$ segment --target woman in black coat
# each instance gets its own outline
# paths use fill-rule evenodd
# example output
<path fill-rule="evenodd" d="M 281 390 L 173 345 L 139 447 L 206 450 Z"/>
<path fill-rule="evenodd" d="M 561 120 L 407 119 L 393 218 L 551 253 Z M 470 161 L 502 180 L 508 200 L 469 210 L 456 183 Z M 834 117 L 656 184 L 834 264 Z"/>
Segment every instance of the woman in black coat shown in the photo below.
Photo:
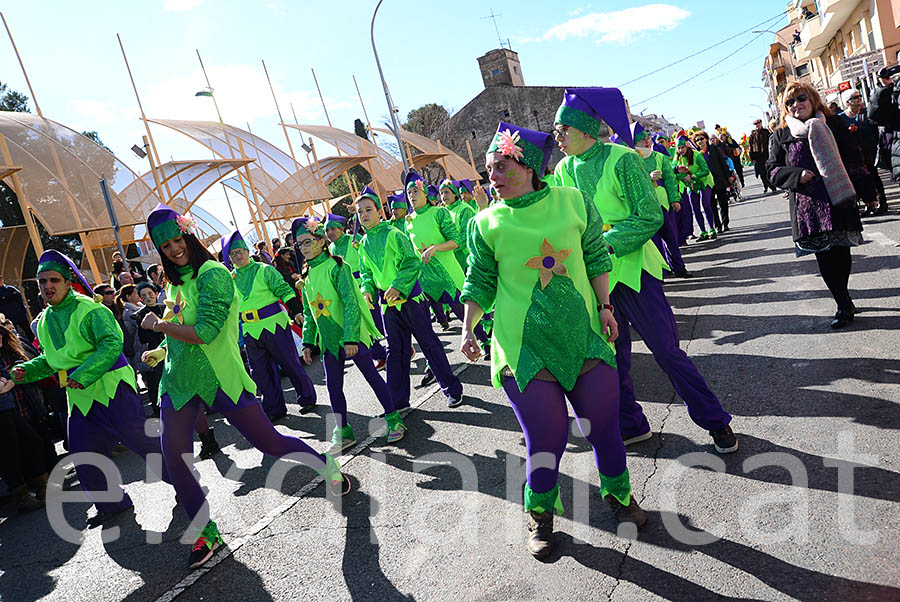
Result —
<path fill-rule="evenodd" d="M 838 309 L 831 323 L 832 328 L 841 328 L 853 320 L 856 310 L 848 290 L 848 282 L 852 263 L 850 248 L 862 242 L 862 226 L 855 200 L 860 188 L 857 183 L 869 179 L 858 177 L 867 174 L 860 153 L 841 119 L 830 114 L 815 89 L 803 83 L 791 82 L 781 96 L 782 127 L 773 134 L 770 144 L 770 155 L 766 166 L 771 182 L 776 186 L 789 191 L 789 205 L 793 237 L 798 257 L 814 252 L 823 280 L 836 301 Z M 822 120 L 828 128 L 820 128 Z"/>

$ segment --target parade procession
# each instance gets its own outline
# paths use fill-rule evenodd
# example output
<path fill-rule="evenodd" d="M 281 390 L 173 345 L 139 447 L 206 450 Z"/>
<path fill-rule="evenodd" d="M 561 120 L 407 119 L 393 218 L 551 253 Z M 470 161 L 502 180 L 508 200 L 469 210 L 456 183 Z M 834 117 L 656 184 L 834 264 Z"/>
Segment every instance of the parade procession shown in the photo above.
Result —
<path fill-rule="evenodd" d="M 142 5 L 102 1 L 88 6 L 49 3 L 5 7 L 0 98 L 0 600 L 118 601 L 225 600 L 728 600 L 900 601 L 900 436 L 900 13 L 875 0 L 797 0 L 755 3 L 677 3 L 561 4 L 342 0 L 339 6 L 276 1 L 156 0 Z"/>

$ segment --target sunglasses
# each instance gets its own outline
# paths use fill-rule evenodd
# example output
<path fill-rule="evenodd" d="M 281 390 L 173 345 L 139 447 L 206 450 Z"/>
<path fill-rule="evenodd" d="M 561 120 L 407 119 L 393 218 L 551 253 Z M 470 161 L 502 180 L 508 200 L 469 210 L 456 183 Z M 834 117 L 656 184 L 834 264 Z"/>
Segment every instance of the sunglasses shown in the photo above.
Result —
<path fill-rule="evenodd" d="M 789 108 L 793 106 L 795 102 L 804 103 L 808 100 L 809 96 L 805 94 L 801 94 L 793 98 L 785 100 L 785 106 Z"/>
<path fill-rule="evenodd" d="M 855 96 L 851 96 L 848 100 L 850 101 L 857 100 L 861 100 L 861 95 L 853 95 Z"/>

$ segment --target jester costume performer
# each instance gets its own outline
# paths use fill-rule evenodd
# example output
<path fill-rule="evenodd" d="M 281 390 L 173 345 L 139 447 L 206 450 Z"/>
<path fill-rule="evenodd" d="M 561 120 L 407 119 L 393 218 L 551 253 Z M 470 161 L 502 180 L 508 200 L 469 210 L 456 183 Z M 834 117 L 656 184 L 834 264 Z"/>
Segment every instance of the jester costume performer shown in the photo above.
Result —
<path fill-rule="evenodd" d="M 256 386 L 244 367 L 238 347 L 239 300 L 231 273 L 210 255 L 191 232 L 192 220 L 161 204 L 147 217 L 147 231 L 160 254 L 167 279 L 167 311 L 162 320 L 149 313 L 141 325 L 166 335 L 160 348 L 144 353 L 144 361 L 152 364 L 165 360 L 160 389 L 163 457 L 179 500 L 191 521 L 190 530 L 198 533 L 188 564 L 193 569 L 205 563 L 222 543 L 216 524 L 210 519 L 204 492 L 184 458 L 190 457 L 193 426 L 205 406 L 219 412 L 255 447 L 264 453 L 279 458 L 292 454 L 291 459 L 311 466 L 323 477 L 331 494 L 348 493 L 350 484 L 333 458 L 319 454 L 300 439 L 283 435 L 274 428 L 255 397 Z"/>
<path fill-rule="evenodd" d="M 357 441 L 347 418 L 347 402 L 343 391 L 344 367 L 347 359 L 351 359 L 369 384 L 383 408 L 388 428 L 388 442 L 393 443 L 403 438 L 406 428 L 399 414 L 395 409 L 386 383 L 378 373 L 369 350 L 380 335 L 372 319 L 369 308 L 349 267 L 341 258 L 334 258 L 324 247 L 326 241 L 325 232 L 314 218 L 301 217 L 293 221 L 292 230 L 308 265 L 304 278 L 305 303 L 303 309 L 305 318 L 303 327 L 304 359 L 311 362 L 310 348 L 317 345 L 321 350 L 327 388 L 332 409 L 339 422 L 334 429 L 330 453 L 338 454 Z"/>
<path fill-rule="evenodd" d="M 462 180 L 455 181 L 461 201 L 466 204 L 476 212 L 478 209 L 474 196 L 474 187 L 470 179 L 460 179 Z M 465 231 L 463 231 L 463 235 L 465 235 Z"/>
<path fill-rule="evenodd" d="M 363 236 L 356 231 L 357 222 L 351 235 L 346 233 L 347 225 L 347 218 L 330 213 L 326 215 L 325 228 L 326 235 L 331 243 L 329 249 L 331 254 L 342 258 L 349 266 L 353 276 L 359 281 L 360 277 L 360 271 L 359 246 Z M 372 357 L 377 363 L 379 370 L 385 367 L 387 353 L 379 339 L 374 339 L 370 350 Z M 370 311 L 375 325 L 379 333 L 384 337 L 384 324 L 382 312 L 379 307 L 373 305 Z"/>
<path fill-rule="evenodd" d="M 563 102 L 556 115 L 557 139 L 567 156 L 556 166 L 555 173 L 558 185 L 578 187 L 587 199 L 592 199 L 604 221 L 603 236 L 612 258 L 609 287 L 619 334 L 615 343 L 620 392 L 619 427 L 626 444 L 646 440 L 652 436 L 649 424 L 635 397 L 631 373 L 631 338 L 629 324 L 637 331 L 686 404 L 692 420 L 710 433 L 720 454 L 737 450 L 737 441 L 728 424 L 731 419 L 685 352 L 680 349 L 676 321 L 660 284 L 664 259 L 650 239 L 662 225 L 663 219 L 659 203 L 638 156 L 626 148 L 597 141 L 602 119 L 631 145 L 632 141 L 627 112 L 621 92 L 614 88 L 579 88 L 565 90 Z"/>
<path fill-rule="evenodd" d="M 407 223 L 407 218 L 409 214 L 409 207 L 405 194 L 388 195 L 388 202 L 392 217 L 389 222 L 399 230 L 406 233 Z"/>
<path fill-rule="evenodd" d="M 651 182 L 663 212 L 663 224 L 651 239 L 665 259 L 672 273 L 679 277 L 690 277 L 691 275 L 686 269 L 678 243 L 676 215 L 682 210 L 677 182 L 669 157 L 655 150 L 649 135 L 640 123 L 635 122 L 630 125 L 635 148 L 642 157 L 642 163 L 646 171 L 651 178 Z"/>
<path fill-rule="evenodd" d="M 144 433 L 146 417 L 137 388 L 134 372 L 123 354 L 123 334 L 110 310 L 92 298 L 74 291 L 73 283 L 92 296 L 92 290 L 78 269 L 68 257 L 52 249 L 42 252 L 37 270 L 37 277 L 42 297 L 48 304 L 37 322 L 37 336 L 43 353 L 13 369 L 15 382 L 29 383 L 58 374 L 60 386 L 65 389 L 69 415 L 67 424 L 69 453 L 93 452 L 110 458 L 114 447 L 120 442 L 145 459 L 148 454 L 161 452 L 159 440 Z M 129 508 L 134 504 L 123 489 L 119 501 L 108 501 L 122 483 L 109 483 L 101 470 L 93 464 L 78 462 L 75 466 L 80 485 L 98 511 L 92 522 L 100 522 L 110 515 Z M 161 477 L 169 481 L 167 471 Z"/>
<path fill-rule="evenodd" d="M 316 403 L 316 393 L 312 381 L 301 365 L 290 327 L 292 319 L 303 313 L 302 304 L 296 293 L 273 266 L 253 260 L 246 244 L 239 231 L 235 231 L 222 239 L 222 254 L 225 267 L 231 270 L 239 304 L 239 315 L 251 376 L 258 387 L 263 408 L 270 420 L 274 421 L 286 415 L 287 411 L 281 376 L 282 369 L 294 387 L 301 414 L 313 411 Z M 282 302 L 287 306 L 290 315 L 283 310 Z"/>
<path fill-rule="evenodd" d="M 422 264 L 409 238 L 387 222 L 380 220 L 381 202 L 377 194 L 366 185 L 356 202 L 358 217 L 366 230 L 360 247 L 361 289 L 371 304 L 376 299 L 383 300 L 383 313 L 388 345 L 387 368 L 387 382 L 395 409 L 400 410 L 410 406 L 410 370 L 411 338 L 415 337 L 447 399 L 448 407 L 456 407 L 463 402 L 462 385 L 458 377 L 453 374 L 441 342 L 432 329 L 419 280 Z"/>
<path fill-rule="evenodd" d="M 693 143 L 689 144 L 686 137 L 680 137 L 676 142 L 677 151 L 673 163 L 677 178 L 689 195 L 693 215 L 700 229 L 698 240 L 705 240 L 716 237 L 711 201 L 713 178 L 704 155 L 693 148 Z M 706 219 L 704 225 L 704 214 Z"/>
<path fill-rule="evenodd" d="M 497 307 L 492 340 L 493 357 L 491 371 L 493 385 L 504 389 L 523 430 L 528 454 L 524 505 L 531 518 L 528 550 L 539 558 L 551 552 L 553 513 L 562 513 L 557 471 L 568 438 L 567 398 L 573 407 L 579 426 L 593 449 L 601 484 L 601 495 L 610 503 L 620 520 L 641 526 L 647 519 L 632 496 L 624 445 L 618 431 L 618 382 L 615 366 L 615 351 L 605 330 L 615 328 L 607 296 L 607 276 L 612 264 L 603 238 L 601 218 L 593 204 L 576 189 L 533 184 L 548 162 L 553 143 L 550 135 L 501 122 L 487 153 L 487 167 L 492 181 L 500 186 L 502 200 L 479 212 L 469 231 L 469 270 L 463 294 L 467 307 L 463 352 L 474 346 L 472 326 L 484 310 Z M 520 179 L 509 175 L 527 168 L 531 174 Z M 539 454 L 552 454 L 553 462 L 540 462 Z M 511 188 L 529 191 L 509 199 Z"/>
<path fill-rule="evenodd" d="M 453 223 L 460 233 L 461 243 L 454 253 L 464 273 L 467 268 L 468 253 L 466 236 L 469 223 L 478 210 L 474 203 L 470 204 L 458 196 L 457 198 L 445 206 L 450 213 Z M 448 185 L 452 187 L 452 183 L 446 180 L 442 184 L 442 186 Z M 462 182 L 469 182 L 469 187 L 472 184 L 467 180 Z"/>

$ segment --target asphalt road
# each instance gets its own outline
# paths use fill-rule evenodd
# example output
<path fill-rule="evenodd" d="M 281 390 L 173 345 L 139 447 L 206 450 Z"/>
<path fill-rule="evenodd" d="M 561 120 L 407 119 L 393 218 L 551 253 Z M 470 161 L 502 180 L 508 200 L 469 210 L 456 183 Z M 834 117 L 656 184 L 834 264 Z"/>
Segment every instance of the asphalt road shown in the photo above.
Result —
<path fill-rule="evenodd" d="M 746 201 L 732 206 L 731 231 L 715 241 L 690 244 L 683 253 L 694 278 L 664 284 L 679 326 L 683 345 L 733 418 L 741 450 L 725 457 L 714 454 L 709 435 L 691 422 L 684 407 L 642 343 L 635 341 L 634 372 L 636 391 L 654 430 L 653 439 L 629 448 L 628 463 L 635 495 L 651 518 L 636 540 L 620 536 L 600 494 L 591 450 L 580 435 L 571 435 L 559 478 L 566 512 L 556 522 L 558 550 L 545 563 L 533 560 L 524 548 L 525 518 L 520 504 L 525 442 L 504 395 L 490 386 L 487 363 L 466 364 L 458 351 L 459 323 L 441 337 L 464 383 L 468 403 L 450 410 L 435 387 L 417 390 L 406 439 L 392 447 L 381 434 L 342 459 L 357 488 L 335 508 L 308 468 L 292 468 L 280 484 L 265 484 L 274 461 L 257 452 L 218 416 L 212 421 L 225 453 L 197 464 L 215 517 L 228 543 L 209 568 L 189 574 L 185 565 L 190 546 L 177 542 L 187 523 L 168 485 L 143 483 L 144 464 L 130 452 L 115 458 L 136 507 L 100 528 L 85 527 L 94 511 L 85 504 L 66 504 L 65 516 L 84 537 L 80 544 L 66 543 L 52 533 L 45 513 L 18 516 L 6 506 L 0 531 L 0 600 L 128 601 L 161 600 L 606 600 L 900 600 L 898 502 L 900 498 L 900 246 L 899 190 L 890 184 L 891 214 L 865 220 L 867 244 L 855 249 L 851 290 L 861 314 L 849 329 L 834 332 L 827 326 L 835 307 L 817 272 L 814 258 L 794 258 L 785 199 L 749 186 Z M 308 369 L 320 393 L 318 413 L 299 416 L 295 405 L 277 428 L 324 450 L 327 397 L 320 365 Z M 356 369 L 347 369 L 346 390 L 353 426 L 362 441 L 380 408 Z M 420 353 L 414 363 L 414 383 L 425 366 Z"/>

